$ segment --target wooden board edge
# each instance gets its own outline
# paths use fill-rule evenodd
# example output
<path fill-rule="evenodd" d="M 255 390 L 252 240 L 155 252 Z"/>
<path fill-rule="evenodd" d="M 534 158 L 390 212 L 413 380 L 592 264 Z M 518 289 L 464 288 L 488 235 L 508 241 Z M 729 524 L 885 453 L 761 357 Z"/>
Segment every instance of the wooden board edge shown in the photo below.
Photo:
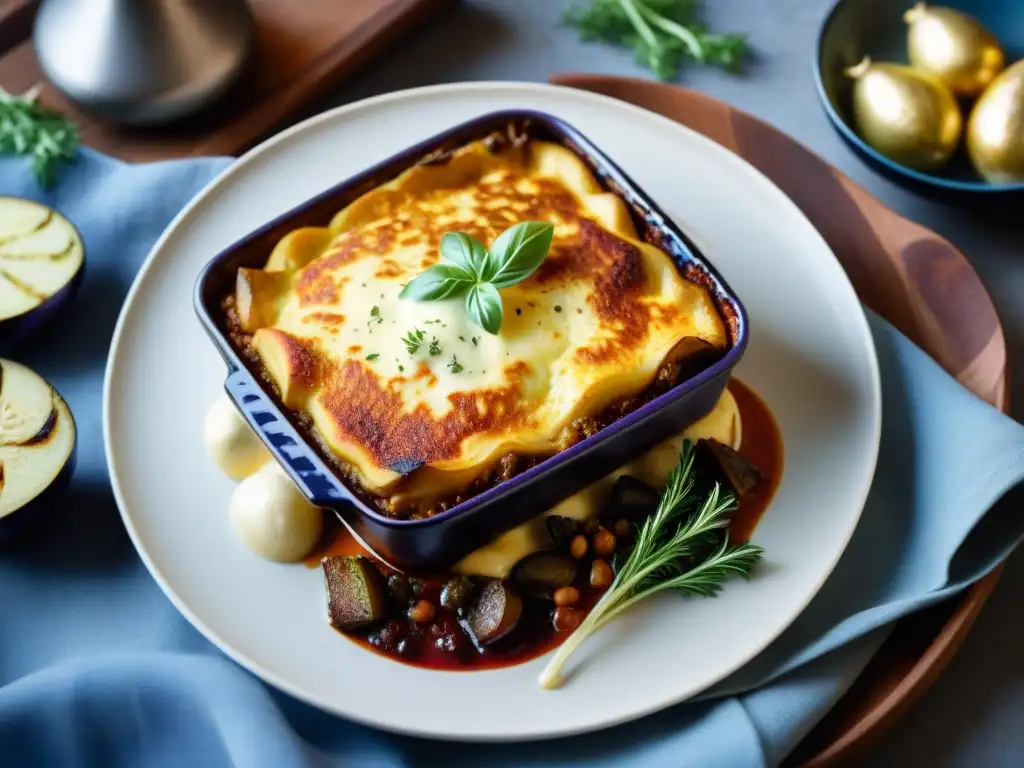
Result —
<path fill-rule="evenodd" d="M 795 764 L 803 768 L 841 768 L 858 765 L 899 723 L 916 705 L 953 659 L 1001 577 L 1003 566 L 1001 566 L 968 589 L 964 596 L 953 600 L 954 608 L 939 633 L 899 684 L 865 716 L 839 736 L 816 748 L 805 758 L 797 751 Z"/>
<path fill-rule="evenodd" d="M 36 13 L 42 0 L 5 0 L 0 6 L 0 53 L 5 53 L 27 40 L 31 37 Z"/>
<path fill-rule="evenodd" d="M 267 96 L 267 103 L 273 102 L 273 112 L 280 114 L 277 118 L 262 117 L 263 111 L 257 110 L 255 114 L 262 116 L 251 126 L 246 126 L 237 137 L 228 135 L 232 126 L 227 126 L 208 140 L 199 142 L 188 152 L 187 156 L 237 155 L 253 146 L 302 109 L 315 103 L 340 82 L 358 71 L 389 47 L 437 14 L 455 7 L 462 0 L 402 0 L 386 14 L 378 14 L 359 29 L 360 34 L 355 34 L 318 61 L 316 70 L 301 82 L 292 83 Z M 307 85 L 310 76 L 315 80 L 315 85 Z"/>

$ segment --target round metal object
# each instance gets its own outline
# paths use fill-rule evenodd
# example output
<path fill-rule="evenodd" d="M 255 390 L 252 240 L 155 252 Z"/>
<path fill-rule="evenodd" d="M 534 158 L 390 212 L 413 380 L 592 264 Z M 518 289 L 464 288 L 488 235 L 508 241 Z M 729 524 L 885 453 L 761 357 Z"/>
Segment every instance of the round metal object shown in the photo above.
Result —
<path fill-rule="evenodd" d="M 244 0 L 44 0 L 37 14 L 34 33 L 35 54 L 46 77 L 62 93 L 83 110 L 113 121 L 129 124 L 158 124 L 194 113 L 220 96 L 240 74 L 254 42 L 252 14 Z"/>

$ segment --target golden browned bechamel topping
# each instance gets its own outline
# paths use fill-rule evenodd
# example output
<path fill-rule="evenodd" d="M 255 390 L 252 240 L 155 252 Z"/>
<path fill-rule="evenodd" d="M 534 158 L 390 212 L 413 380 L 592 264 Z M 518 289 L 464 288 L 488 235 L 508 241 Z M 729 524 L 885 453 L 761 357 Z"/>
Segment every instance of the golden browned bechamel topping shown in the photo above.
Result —
<path fill-rule="evenodd" d="M 652 382 L 670 350 L 684 337 L 696 337 L 723 349 L 728 343 L 725 329 L 708 290 L 683 278 L 667 253 L 639 240 L 626 206 L 618 196 L 602 190 L 585 165 L 571 151 L 552 143 L 534 141 L 493 153 L 481 142 L 464 146 L 443 163 L 419 165 L 359 198 L 335 216 L 329 227 L 297 229 L 279 241 L 264 270 L 240 269 L 236 294 L 238 317 L 287 407 L 307 413 L 328 449 L 351 467 L 366 491 L 405 502 L 434 497 L 463 489 L 505 455 L 549 455 L 562 447 L 569 424 L 641 392 Z M 506 319 L 495 336 L 470 321 L 461 298 L 422 302 L 398 299 L 403 285 L 440 260 L 439 243 L 445 232 L 460 230 L 488 244 L 512 224 L 527 220 L 552 222 L 555 236 L 547 258 L 527 280 L 501 291 Z"/>

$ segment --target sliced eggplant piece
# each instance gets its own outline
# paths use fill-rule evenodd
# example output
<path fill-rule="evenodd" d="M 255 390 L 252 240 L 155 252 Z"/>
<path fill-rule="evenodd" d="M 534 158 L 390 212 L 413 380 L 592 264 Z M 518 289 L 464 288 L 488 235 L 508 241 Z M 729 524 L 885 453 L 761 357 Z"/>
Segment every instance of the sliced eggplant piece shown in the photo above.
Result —
<path fill-rule="evenodd" d="M 22 365 L 8 360 L 0 360 L 0 541 L 11 539 L 17 534 L 37 526 L 51 512 L 70 482 L 74 470 L 77 432 L 70 410 L 62 397 L 38 374 Z"/>
<path fill-rule="evenodd" d="M 479 646 L 485 646 L 495 642 L 509 634 L 518 623 L 522 614 L 523 604 L 522 599 L 513 587 L 505 581 L 495 579 L 487 582 L 477 593 L 470 607 L 467 619 L 467 626 Z"/>
<path fill-rule="evenodd" d="M 523 558 L 514 567 L 511 574 L 512 582 L 525 594 L 535 597 L 551 599 L 557 589 L 571 585 L 577 576 L 577 562 L 567 555 L 554 552 L 537 552 Z"/>
<path fill-rule="evenodd" d="M 660 494 L 653 488 L 636 478 L 629 475 L 622 475 L 616 481 L 611 492 L 609 502 L 603 511 L 601 516 L 603 520 L 614 520 L 625 519 L 632 522 L 641 522 L 651 515 L 656 510 L 660 500 Z"/>
<path fill-rule="evenodd" d="M 52 389 L 49 384 L 33 371 L 19 364 L 5 361 L 0 368 L 0 446 L 20 445 L 28 442 L 41 432 L 53 418 L 56 408 Z"/>
<path fill-rule="evenodd" d="M 11 197 L 0 197 L 0 351 L 9 350 L 49 320 L 77 290 L 83 273 L 84 249 L 80 235 L 67 219 L 52 209 L 32 201 Z"/>
<path fill-rule="evenodd" d="M 386 583 L 377 568 L 364 556 L 335 556 L 322 559 L 327 595 L 328 620 L 332 625 L 342 630 L 352 630 L 367 626 L 385 618 L 388 604 Z"/>
<path fill-rule="evenodd" d="M 681 382 L 691 378 L 709 367 L 724 355 L 723 350 L 698 337 L 684 337 L 678 341 L 664 358 L 664 364 L 676 364 L 675 381 Z"/>
<path fill-rule="evenodd" d="M 558 515 L 550 515 L 545 518 L 545 524 L 552 543 L 555 548 L 562 548 L 568 545 L 569 541 L 575 536 L 580 533 L 582 527 L 580 522 L 574 518 Z"/>
<path fill-rule="evenodd" d="M 473 583 L 465 576 L 457 575 L 448 580 L 441 590 L 440 601 L 442 606 L 457 613 L 461 616 L 467 610 L 472 599 L 473 591 Z"/>
<path fill-rule="evenodd" d="M 698 441 L 698 446 L 712 475 L 725 482 L 739 498 L 749 493 L 763 481 L 762 471 L 731 447 L 712 438 L 706 438 Z"/>

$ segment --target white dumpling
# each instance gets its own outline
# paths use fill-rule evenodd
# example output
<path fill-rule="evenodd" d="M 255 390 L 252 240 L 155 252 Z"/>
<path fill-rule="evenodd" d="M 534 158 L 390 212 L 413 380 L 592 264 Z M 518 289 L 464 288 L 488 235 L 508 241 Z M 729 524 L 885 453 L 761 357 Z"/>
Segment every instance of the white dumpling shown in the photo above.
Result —
<path fill-rule="evenodd" d="M 320 539 L 323 523 L 323 513 L 303 496 L 292 480 L 272 462 L 254 474 L 246 478 L 236 487 L 229 505 L 230 520 L 236 533 L 245 545 L 260 557 L 280 562 L 297 562 L 309 555 Z"/>
<path fill-rule="evenodd" d="M 253 474 L 266 464 L 271 458 L 268 451 L 225 394 L 221 394 L 209 409 L 204 420 L 203 430 L 206 447 L 210 456 L 221 471 L 234 480 L 241 480 Z"/>

